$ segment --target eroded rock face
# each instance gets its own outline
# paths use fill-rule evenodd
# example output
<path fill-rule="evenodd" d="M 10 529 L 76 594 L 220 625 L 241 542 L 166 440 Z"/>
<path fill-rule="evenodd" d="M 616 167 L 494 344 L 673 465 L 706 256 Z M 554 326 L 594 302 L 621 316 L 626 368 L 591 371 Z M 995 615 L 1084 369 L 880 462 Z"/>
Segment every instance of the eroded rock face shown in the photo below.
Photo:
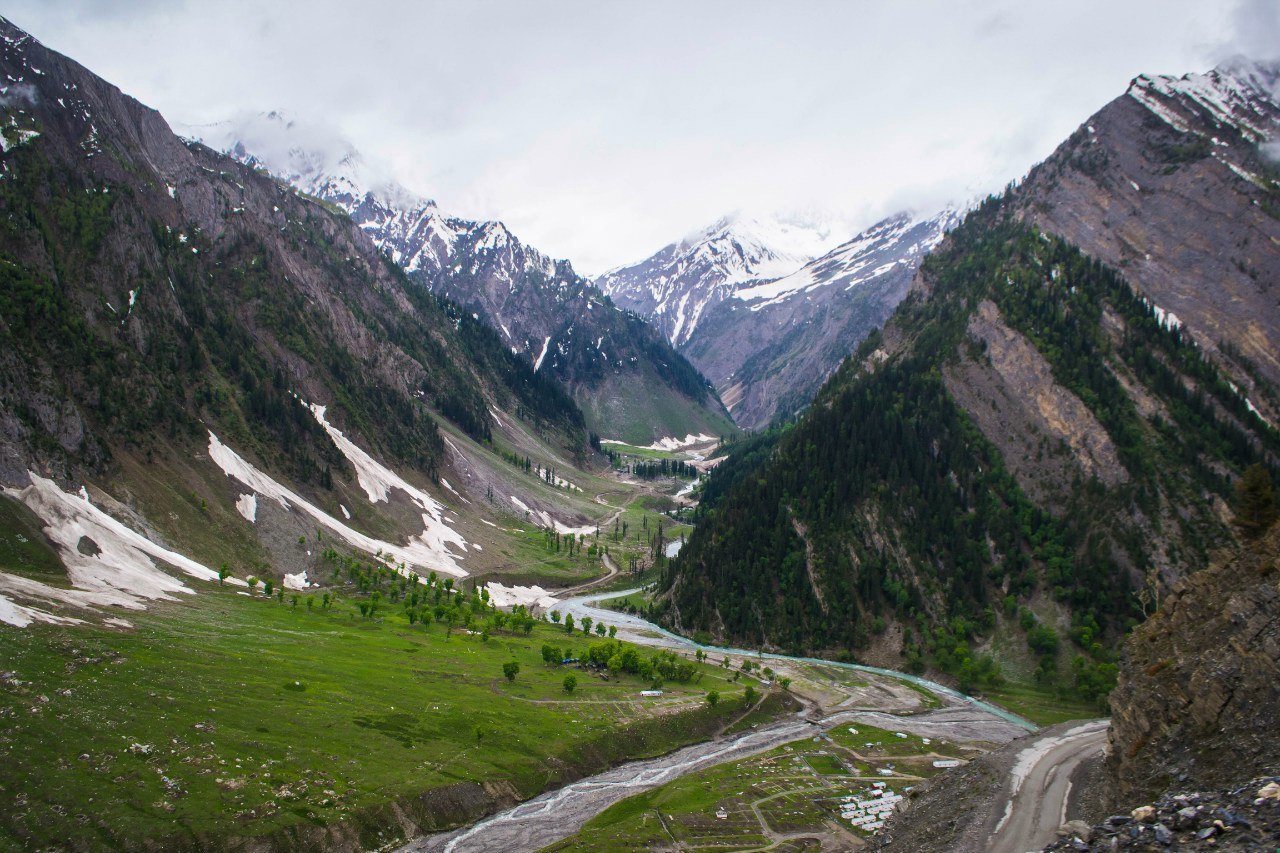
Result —
<path fill-rule="evenodd" d="M 1280 563 L 1280 529 L 1277 525 L 1263 540 L 1182 581 L 1153 617 L 1135 630 L 1125 646 L 1118 685 L 1113 693 L 1108 765 L 1121 802 L 1151 796 L 1173 785 L 1182 789 L 1227 787 L 1280 766 Z"/>

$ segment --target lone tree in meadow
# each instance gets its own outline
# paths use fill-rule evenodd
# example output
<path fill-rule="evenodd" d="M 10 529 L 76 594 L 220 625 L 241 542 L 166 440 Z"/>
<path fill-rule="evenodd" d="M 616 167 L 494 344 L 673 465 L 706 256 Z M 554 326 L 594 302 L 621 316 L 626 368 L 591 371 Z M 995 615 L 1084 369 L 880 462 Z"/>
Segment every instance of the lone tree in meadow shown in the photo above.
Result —
<path fill-rule="evenodd" d="M 1265 465 L 1257 463 L 1248 467 L 1235 485 L 1236 493 L 1234 523 L 1244 538 L 1249 539 L 1257 538 L 1267 531 L 1277 518 L 1275 495 L 1269 471 Z"/>
<path fill-rule="evenodd" d="M 563 683 L 563 690 L 567 693 L 573 693 L 576 687 L 577 681 L 576 675 L 571 673 L 565 676 Z"/>
<path fill-rule="evenodd" d="M 706 694 L 706 700 L 709 706 L 713 708 L 718 704 L 720 697 L 719 693 L 713 690 Z"/>
<path fill-rule="evenodd" d="M 519 662 L 512 661 L 503 664 L 503 673 L 509 682 L 514 682 L 515 679 L 520 670 Z"/>

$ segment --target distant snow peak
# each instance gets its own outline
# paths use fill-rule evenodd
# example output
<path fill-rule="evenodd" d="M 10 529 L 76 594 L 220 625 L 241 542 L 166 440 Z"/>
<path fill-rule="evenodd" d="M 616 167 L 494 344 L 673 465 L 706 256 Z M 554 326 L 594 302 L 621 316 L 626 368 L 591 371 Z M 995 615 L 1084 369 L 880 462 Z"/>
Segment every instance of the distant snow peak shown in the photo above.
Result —
<path fill-rule="evenodd" d="M 364 204 L 390 211 L 422 211 L 434 208 L 435 203 L 407 189 L 391 178 L 389 171 L 379 165 L 369 163 L 353 145 L 334 130 L 319 123 L 303 121 L 282 110 L 264 113 L 243 112 L 226 121 L 203 125 L 180 126 L 182 133 L 251 166 L 262 168 L 280 180 L 306 193 L 337 205 L 350 213 Z"/>
<path fill-rule="evenodd" d="M 836 286 L 849 290 L 888 273 L 899 266 L 914 268 L 920 261 L 958 221 L 959 215 L 953 208 L 949 208 L 928 219 L 917 219 L 906 211 L 887 218 L 790 275 L 737 290 L 733 295 L 737 299 L 751 303 L 751 310 L 757 311 L 799 294 L 809 292 L 817 288 Z"/>
<path fill-rule="evenodd" d="M 610 271 L 596 280 L 597 286 L 624 307 L 652 320 L 677 347 L 690 339 L 708 308 L 731 296 L 737 287 L 752 282 L 775 279 L 793 272 L 838 243 L 846 234 L 839 224 L 814 217 L 763 216 L 734 213 L 669 245 L 645 260 Z"/>
<path fill-rule="evenodd" d="M 513 292 L 527 272 L 537 272 L 533 280 L 556 290 L 561 303 L 574 295 L 568 283 L 579 280 L 567 261 L 558 261 L 524 244 L 501 221 L 476 221 L 448 215 L 431 200 L 410 191 L 391 178 L 388 171 L 365 160 L 352 144 L 330 129 L 302 121 L 282 112 L 242 114 L 228 121 L 212 125 L 183 128 L 186 134 L 222 151 L 248 165 L 264 169 L 281 182 L 342 209 L 393 262 L 436 288 L 441 277 L 457 276 L 470 283 L 487 281 L 504 287 L 491 287 L 490 297 Z M 509 347 L 520 344 L 506 326 L 501 330 Z M 478 294 L 468 292 L 459 299 L 465 302 Z"/>

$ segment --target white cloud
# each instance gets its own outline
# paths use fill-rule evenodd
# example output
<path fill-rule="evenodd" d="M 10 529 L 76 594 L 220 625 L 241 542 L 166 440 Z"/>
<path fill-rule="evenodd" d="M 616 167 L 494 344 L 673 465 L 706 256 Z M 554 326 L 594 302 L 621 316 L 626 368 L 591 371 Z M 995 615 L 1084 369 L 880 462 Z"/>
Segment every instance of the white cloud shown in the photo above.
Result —
<path fill-rule="evenodd" d="M 386 161 L 404 184 L 462 215 L 502 219 L 522 238 L 591 272 L 635 259 L 735 209 L 826 212 L 860 226 L 904 206 L 926 208 L 995 189 L 1017 177 L 1142 72 L 1179 73 L 1207 69 L 1246 18 L 1252 33 L 1275 0 L 1246 0 L 1235 10 L 1199 0 L 1167 0 L 1157 6 L 1128 0 L 924 2 L 819 2 L 784 4 L 735 0 L 688 2 L 379 2 L 357 12 L 339 0 L 196 3 L 11 0 L 7 13 L 15 22 L 177 121 L 209 122 L 246 110 L 284 109 L 332 126 L 374 161 Z"/>

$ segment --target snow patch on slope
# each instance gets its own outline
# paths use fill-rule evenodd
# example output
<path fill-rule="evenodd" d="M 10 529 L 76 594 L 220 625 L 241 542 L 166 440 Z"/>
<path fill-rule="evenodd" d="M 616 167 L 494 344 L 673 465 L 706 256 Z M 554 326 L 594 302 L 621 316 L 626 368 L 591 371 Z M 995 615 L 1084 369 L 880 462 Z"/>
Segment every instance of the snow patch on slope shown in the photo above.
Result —
<path fill-rule="evenodd" d="M 252 489 L 260 496 L 277 501 L 286 510 L 296 507 L 353 547 L 374 554 L 380 552 L 395 564 L 405 563 L 407 574 L 410 569 L 432 570 L 460 577 L 468 574 L 456 562 L 457 558 L 441 546 L 440 524 L 432 524 L 427 513 L 422 514 L 427 528 L 423 534 L 412 538 L 404 545 L 395 545 L 363 534 L 347 526 L 257 469 L 224 444 L 210 430 L 208 452 L 210 458 L 225 474 Z M 461 540 L 452 530 L 445 529 L 451 535 Z"/>
<path fill-rule="evenodd" d="M 534 361 L 533 369 L 536 373 L 539 370 L 548 351 L 551 338 L 551 336 L 546 336 L 540 352 L 535 361 Z"/>
<path fill-rule="evenodd" d="M 495 607 L 501 609 L 511 609 L 518 605 L 523 605 L 531 610 L 536 608 L 546 611 L 555 607 L 561 602 L 547 591 L 539 586 L 507 586 L 494 582 L 488 582 L 485 588 L 489 593 L 489 601 Z"/>
<path fill-rule="evenodd" d="M 653 443 L 640 449 L 671 452 L 695 445 L 717 441 L 719 437 L 703 434 L 688 434 L 682 439 L 671 437 L 664 437 Z M 620 440 L 608 439 L 600 439 L 601 444 L 634 446 Z"/>
<path fill-rule="evenodd" d="M 94 506 L 84 494 L 65 493 L 56 483 L 29 471 L 31 485 L 23 489 L 5 488 L 5 494 L 27 505 L 45 524 L 44 532 L 59 551 L 72 586 L 71 590 L 0 572 L 0 591 L 28 599 L 88 609 L 113 606 L 140 611 L 148 600 L 174 600 L 175 593 L 192 594 L 193 590 L 157 566 L 157 561 L 169 565 L 193 578 L 217 582 L 219 573 L 183 555 L 153 542 Z M 34 608 L 14 604 L 6 595 L 5 613 L 27 625 L 32 621 L 63 623 L 67 620 Z M 244 581 L 228 578 L 229 583 L 244 585 Z"/>
<path fill-rule="evenodd" d="M 543 510 L 534 510 L 514 495 L 509 498 L 515 506 L 535 520 L 541 523 L 543 527 L 550 528 L 563 535 L 585 535 L 594 533 L 597 528 L 593 525 L 586 525 L 578 527 L 571 527 L 562 523 Z"/>
<path fill-rule="evenodd" d="M 251 523 L 256 523 L 257 498 L 256 494 L 250 493 L 239 495 L 235 505 L 238 512 L 247 520 Z"/>

